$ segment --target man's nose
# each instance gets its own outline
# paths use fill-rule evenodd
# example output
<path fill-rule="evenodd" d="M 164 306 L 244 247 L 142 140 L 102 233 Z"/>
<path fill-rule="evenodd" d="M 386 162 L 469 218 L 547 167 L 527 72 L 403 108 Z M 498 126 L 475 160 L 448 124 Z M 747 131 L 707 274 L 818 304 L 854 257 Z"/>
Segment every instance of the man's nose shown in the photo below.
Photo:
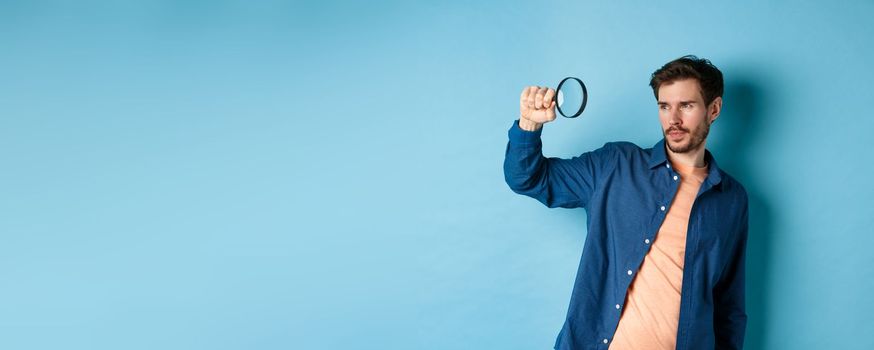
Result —
<path fill-rule="evenodd" d="M 682 120 L 681 120 L 679 111 L 677 109 L 673 109 L 670 113 L 670 117 L 669 121 L 671 125 L 676 125 L 680 124 Z"/>

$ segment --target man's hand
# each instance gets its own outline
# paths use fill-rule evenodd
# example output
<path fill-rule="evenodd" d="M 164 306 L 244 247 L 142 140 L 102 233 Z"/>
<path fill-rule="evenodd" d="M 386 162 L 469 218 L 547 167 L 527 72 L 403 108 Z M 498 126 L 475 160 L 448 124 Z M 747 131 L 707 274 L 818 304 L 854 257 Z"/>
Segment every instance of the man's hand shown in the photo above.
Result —
<path fill-rule="evenodd" d="M 551 88 L 534 86 L 524 87 L 520 97 L 520 116 L 519 125 L 523 130 L 534 131 L 538 129 L 545 123 L 555 120 L 555 103 L 553 100 L 555 94 L 555 90 Z"/>

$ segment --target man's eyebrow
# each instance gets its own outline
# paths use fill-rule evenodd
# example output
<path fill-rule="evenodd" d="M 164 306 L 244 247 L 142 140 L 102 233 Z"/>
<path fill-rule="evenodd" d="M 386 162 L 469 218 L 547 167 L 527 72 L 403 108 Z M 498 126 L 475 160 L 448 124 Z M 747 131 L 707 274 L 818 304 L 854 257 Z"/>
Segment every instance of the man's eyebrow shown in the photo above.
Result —
<path fill-rule="evenodd" d="M 681 101 L 678 103 L 683 104 L 693 104 L 697 102 L 698 101 L 692 100 L 689 100 L 685 101 Z M 661 101 L 657 101 L 657 104 L 661 105 L 666 104 L 670 104 L 669 102 Z"/>

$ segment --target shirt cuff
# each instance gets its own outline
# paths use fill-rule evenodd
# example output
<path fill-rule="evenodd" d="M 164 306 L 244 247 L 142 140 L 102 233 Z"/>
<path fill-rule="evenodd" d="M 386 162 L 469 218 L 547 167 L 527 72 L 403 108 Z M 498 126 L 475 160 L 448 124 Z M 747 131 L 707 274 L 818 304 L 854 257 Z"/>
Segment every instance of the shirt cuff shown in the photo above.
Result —
<path fill-rule="evenodd" d="M 516 143 L 529 144 L 538 143 L 542 140 L 540 139 L 543 127 L 540 128 L 534 131 L 529 131 L 522 129 L 519 125 L 519 120 L 515 119 L 511 127 L 508 132 L 509 138 L 511 143 Z"/>

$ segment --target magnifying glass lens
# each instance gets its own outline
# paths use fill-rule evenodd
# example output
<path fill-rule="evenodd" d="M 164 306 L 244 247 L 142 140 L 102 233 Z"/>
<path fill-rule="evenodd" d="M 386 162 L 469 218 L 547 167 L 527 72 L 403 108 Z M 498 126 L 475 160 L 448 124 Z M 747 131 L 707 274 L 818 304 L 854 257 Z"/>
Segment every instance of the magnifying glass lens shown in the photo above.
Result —
<path fill-rule="evenodd" d="M 562 80 L 557 89 L 556 102 L 557 108 L 560 114 L 566 117 L 571 118 L 579 116 L 584 109 L 587 101 L 587 92 L 585 87 L 581 80 L 573 77 L 569 77 Z"/>

